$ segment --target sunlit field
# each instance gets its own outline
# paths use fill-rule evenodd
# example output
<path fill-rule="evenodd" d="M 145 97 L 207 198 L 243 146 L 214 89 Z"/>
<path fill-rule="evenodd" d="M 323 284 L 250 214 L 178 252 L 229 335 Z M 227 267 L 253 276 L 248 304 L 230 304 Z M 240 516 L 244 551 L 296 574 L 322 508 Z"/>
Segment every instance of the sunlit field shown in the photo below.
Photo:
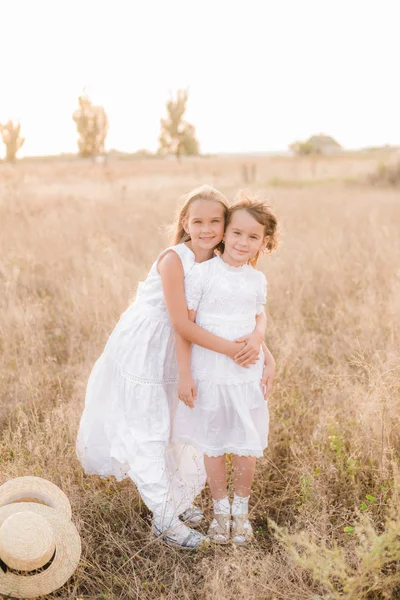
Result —
<path fill-rule="evenodd" d="M 233 600 L 400 599 L 400 510 L 398 506 L 400 430 L 400 190 L 369 186 L 366 179 L 382 159 L 378 156 L 345 155 L 333 158 L 231 157 L 173 160 L 116 160 L 103 164 L 81 161 L 24 161 L 14 166 L 0 164 L 0 385 L 0 484 L 16 476 L 35 475 L 52 480 L 68 494 L 83 544 L 82 560 L 72 579 L 51 598 Z M 88 375 L 119 316 L 134 296 L 138 280 L 144 277 L 159 252 L 169 244 L 171 224 L 182 194 L 201 183 L 212 183 L 232 199 L 239 188 L 250 189 L 269 199 L 280 221 L 280 247 L 260 264 L 269 282 L 267 342 L 277 361 L 277 377 L 269 403 L 271 416 L 270 445 L 257 467 L 251 510 L 257 538 L 252 548 L 212 547 L 198 553 L 182 553 L 151 537 L 148 512 L 130 481 L 118 482 L 85 476 L 75 456 L 74 445 Z M 211 502 L 207 489 L 197 501 L 205 510 L 208 524 Z"/>

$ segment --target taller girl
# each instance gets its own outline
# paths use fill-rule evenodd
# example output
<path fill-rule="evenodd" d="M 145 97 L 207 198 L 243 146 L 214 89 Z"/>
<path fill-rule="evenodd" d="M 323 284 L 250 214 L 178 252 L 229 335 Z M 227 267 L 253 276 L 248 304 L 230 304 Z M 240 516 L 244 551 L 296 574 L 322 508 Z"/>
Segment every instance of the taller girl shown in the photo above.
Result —
<path fill-rule="evenodd" d="M 168 541 L 184 548 L 198 547 L 203 537 L 187 527 L 177 517 L 189 509 L 194 498 L 204 485 L 205 479 L 202 454 L 197 453 L 197 461 L 192 461 L 197 452 L 191 447 L 171 447 L 170 442 L 170 422 L 176 409 L 178 370 L 175 355 L 175 331 L 191 342 L 226 355 L 245 366 L 253 362 L 258 355 L 266 323 L 259 321 L 253 336 L 249 336 L 246 346 L 218 337 L 194 324 L 188 318 L 184 290 L 184 279 L 196 263 L 210 259 L 223 237 L 228 204 L 224 195 L 210 186 L 203 186 L 189 193 L 179 216 L 174 245 L 163 252 L 153 265 L 145 281 L 139 284 L 136 299 L 122 315 L 92 371 L 88 384 L 85 406 L 78 433 L 77 453 L 87 474 L 114 475 L 118 480 L 128 476 L 134 481 L 144 502 L 153 513 L 154 530 L 163 537 L 168 528 Z"/>

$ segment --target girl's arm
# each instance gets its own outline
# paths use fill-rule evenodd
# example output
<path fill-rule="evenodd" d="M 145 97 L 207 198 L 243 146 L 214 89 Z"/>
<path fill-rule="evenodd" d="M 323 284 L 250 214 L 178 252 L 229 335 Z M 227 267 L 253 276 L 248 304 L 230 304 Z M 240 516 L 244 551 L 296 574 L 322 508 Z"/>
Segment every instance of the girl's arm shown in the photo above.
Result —
<path fill-rule="evenodd" d="M 266 372 L 270 385 L 268 388 L 268 394 L 272 386 L 272 382 L 275 375 L 275 370 L 276 366 L 274 358 L 270 351 L 266 345 L 264 339 L 266 328 L 267 319 L 264 311 L 256 317 L 256 326 L 254 330 L 251 334 L 239 338 L 236 342 L 245 342 L 246 344 L 244 348 L 239 352 L 235 358 L 245 360 L 251 351 L 259 349 L 261 344 L 264 354 L 264 363 L 267 368 Z"/>
<path fill-rule="evenodd" d="M 171 251 L 161 257 L 158 263 L 158 269 L 161 277 L 164 296 L 170 319 L 173 327 L 177 333 L 188 341 L 216 352 L 224 354 L 233 359 L 243 345 L 239 343 L 230 341 L 215 335 L 198 326 L 189 319 L 185 296 L 183 267 L 180 259 L 175 252 Z M 239 365 L 246 366 L 253 364 L 258 356 L 258 353 L 254 352 L 252 358 L 240 359 Z"/>
<path fill-rule="evenodd" d="M 179 377 L 178 390 L 178 398 L 185 403 L 188 407 L 193 408 L 196 397 L 196 389 L 191 372 L 191 346 L 190 342 L 183 338 L 178 334 L 176 334 L 176 351 Z M 195 322 L 195 311 L 189 311 L 189 317 L 191 321 Z"/>
<path fill-rule="evenodd" d="M 265 365 L 269 365 L 275 369 L 276 364 L 274 358 L 272 354 L 268 348 L 265 343 L 265 341 L 262 342 L 262 347 L 264 354 L 265 360 L 264 358 L 264 363 Z"/>
<path fill-rule="evenodd" d="M 262 377 L 262 383 L 264 395 L 264 398 L 267 399 L 271 391 L 275 374 L 275 361 L 271 353 L 263 341 L 262 345 L 265 358 L 264 363 L 264 367 Z"/>
<path fill-rule="evenodd" d="M 261 344 L 263 344 L 266 330 L 267 321 L 264 308 L 266 302 L 267 292 L 267 282 L 265 277 L 262 272 L 258 272 L 258 277 L 259 279 L 256 290 L 256 300 L 257 308 L 256 325 L 254 330 L 251 334 L 244 336 L 235 341 L 241 342 L 245 342 L 245 347 L 238 353 L 237 358 L 246 359 L 247 354 L 255 349 L 260 349 Z M 270 364 L 273 370 L 275 369 L 274 359 L 268 349 L 265 355 L 267 360 L 266 364 Z"/>
<path fill-rule="evenodd" d="M 260 351 L 260 348 L 264 340 L 266 329 L 267 320 L 266 315 L 263 310 L 259 315 L 256 316 L 256 325 L 254 331 L 250 334 L 243 336 L 235 341 L 245 344 L 244 348 L 236 355 L 235 359 L 242 359 L 244 360 L 256 350 Z"/>

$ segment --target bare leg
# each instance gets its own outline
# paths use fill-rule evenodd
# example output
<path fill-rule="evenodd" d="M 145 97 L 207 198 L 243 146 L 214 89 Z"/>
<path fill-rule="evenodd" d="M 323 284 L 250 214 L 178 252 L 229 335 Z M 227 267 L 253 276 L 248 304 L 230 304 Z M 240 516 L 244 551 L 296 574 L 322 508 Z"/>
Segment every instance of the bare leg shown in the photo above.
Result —
<path fill-rule="evenodd" d="M 226 466 L 226 459 L 225 455 L 217 457 L 210 457 L 205 454 L 204 462 L 213 501 L 214 511 L 214 516 L 209 528 L 208 533 L 209 538 L 214 542 L 220 544 L 228 544 L 230 535 L 230 504 L 227 495 Z"/>
<path fill-rule="evenodd" d="M 256 457 L 245 457 L 234 455 L 232 459 L 234 467 L 234 499 L 232 505 L 232 541 L 238 545 L 246 545 L 253 537 L 253 533 L 251 525 L 248 519 L 248 505 L 254 474 L 256 461 Z"/>
<path fill-rule="evenodd" d="M 233 477 L 235 494 L 242 497 L 246 497 L 250 496 L 256 463 L 256 458 L 254 457 L 233 455 L 232 460 L 234 468 L 234 473 Z"/>
<path fill-rule="evenodd" d="M 225 455 L 214 457 L 210 457 L 206 455 L 204 457 L 204 462 L 212 497 L 213 499 L 218 500 L 226 498 L 227 494 L 226 467 L 226 459 Z"/>

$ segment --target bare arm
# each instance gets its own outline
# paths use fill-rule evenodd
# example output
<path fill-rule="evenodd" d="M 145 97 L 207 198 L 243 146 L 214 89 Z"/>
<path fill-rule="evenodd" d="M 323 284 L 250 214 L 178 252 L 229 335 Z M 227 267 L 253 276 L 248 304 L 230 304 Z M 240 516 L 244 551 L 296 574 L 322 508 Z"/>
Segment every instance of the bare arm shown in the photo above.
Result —
<path fill-rule="evenodd" d="M 263 341 L 262 346 L 265 358 L 264 363 L 264 367 L 262 377 L 262 387 L 265 399 L 267 399 L 272 389 L 273 382 L 275 375 L 275 361 L 271 353 Z"/>
<path fill-rule="evenodd" d="M 258 315 L 256 317 L 256 326 L 254 330 L 254 333 L 256 333 L 260 336 L 263 341 L 265 336 L 266 331 L 267 319 L 266 315 L 264 311 L 263 311 Z"/>
<path fill-rule="evenodd" d="M 176 354 L 178 366 L 178 372 L 179 378 L 184 378 L 191 374 L 191 343 L 178 334 L 176 334 Z"/>
<path fill-rule="evenodd" d="M 172 325 L 176 332 L 187 341 L 228 356 L 233 359 L 243 345 L 217 336 L 203 329 L 194 323 L 189 319 L 185 296 L 184 283 L 184 274 L 182 264 L 175 252 L 171 251 L 162 256 L 158 264 L 158 269 L 161 277 L 164 296 L 169 315 Z M 250 364 L 252 361 L 245 361 L 242 365 Z"/>
<path fill-rule="evenodd" d="M 275 367 L 276 365 L 275 360 L 272 354 L 266 345 L 264 341 L 262 343 L 262 347 L 265 359 L 264 360 L 264 364 L 266 365 L 270 365 L 275 371 Z"/>
<path fill-rule="evenodd" d="M 246 360 L 247 357 L 255 351 L 259 352 L 265 336 L 266 328 L 267 321 L 265 312 L 263 311 L 258 315 L 256 317 L 256 324 L 255 328 L 252 333 L 241 337 L 236 342 L 245 342 L 245 347 L 239 351 L 237 355 L 235 356 L 235 360 L 242 359 Z"/>
<path fill-rule="evenodd" d="M 273 379 L 274 379 L 276 366 L 274 358 L 272 354 L 266 345 L 264 340 L 267 320 L 264 310 L 261 314 L 256 316 L 256 326 L 254 330 L 251 334 L 242 337 L 235 341 L 246 342 L 246 346 L 236 355 L 235 360 L 239 358 L 246 359 L 249 351 L 253 349 L 260 349 L 260 344 L 264 354 L 264 363 L 267 368 L 266 373 L 268 376 L 268 394 L 271 388 Z"/>
<path fill-rule="evenodd" d="M 196 397 L 196 388 L 191 373 L 191 343 L 178 334 L 176 334 L 176 351 L 179 377 L 178 390 L 178 398 L 185 403 L 188 407 L 193 408 Z M 195 311 L 189 311 L 189 319 L 194 322 L 195 318 Z"/>

